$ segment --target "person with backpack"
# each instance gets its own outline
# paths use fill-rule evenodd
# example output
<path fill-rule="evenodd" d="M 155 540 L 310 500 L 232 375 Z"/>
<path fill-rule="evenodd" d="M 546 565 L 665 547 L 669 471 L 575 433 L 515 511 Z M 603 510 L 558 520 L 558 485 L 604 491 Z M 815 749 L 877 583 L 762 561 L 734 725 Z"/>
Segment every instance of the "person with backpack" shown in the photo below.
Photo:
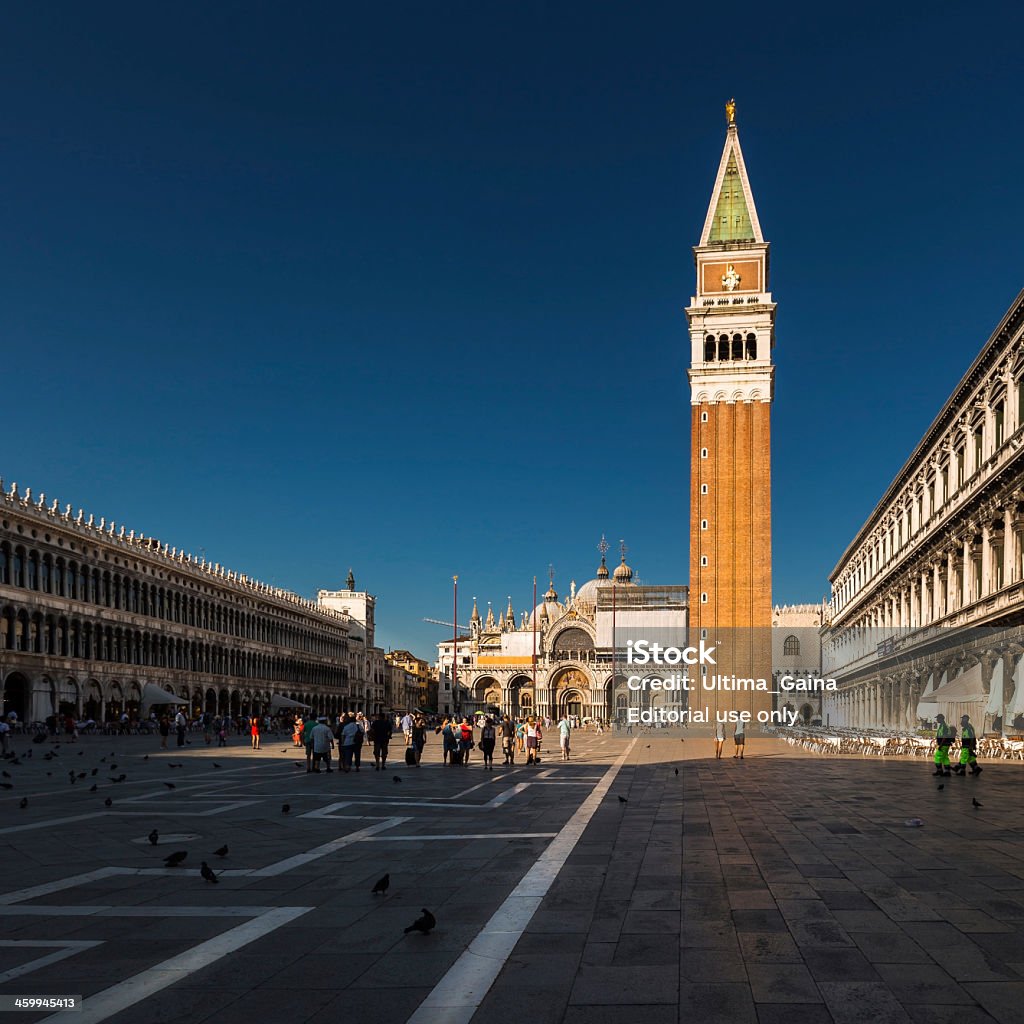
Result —
<path fill-rule="evenodd" d="M 481 731 L 480 749 L 483 755 L 485 770 L 493 770 L 493 754 L 496 742 L 497 732 L 491 718 L 487 717 L 484 721 Z"/>
<path fill-rule="evenodd" d="M 379 712 L 370 726 L 369 735 L 373 745 L 374 770 L 386 770 L 389 745 L 393 734 L 393 726 L 389 717 L 383 712 Z"/>

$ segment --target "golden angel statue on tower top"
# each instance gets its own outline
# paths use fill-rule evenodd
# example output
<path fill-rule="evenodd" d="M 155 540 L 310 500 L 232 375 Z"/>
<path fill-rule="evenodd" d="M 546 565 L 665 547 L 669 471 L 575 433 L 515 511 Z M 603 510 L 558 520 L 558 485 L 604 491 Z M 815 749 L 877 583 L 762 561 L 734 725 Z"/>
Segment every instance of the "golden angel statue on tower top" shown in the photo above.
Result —
<path fill-rule="evenodd" d="M 725 105 L 725 110 L 728 124 L 730 125 L 735 124 L 735 114 L 736 106 L 735 99 L 731 98 Z"/>

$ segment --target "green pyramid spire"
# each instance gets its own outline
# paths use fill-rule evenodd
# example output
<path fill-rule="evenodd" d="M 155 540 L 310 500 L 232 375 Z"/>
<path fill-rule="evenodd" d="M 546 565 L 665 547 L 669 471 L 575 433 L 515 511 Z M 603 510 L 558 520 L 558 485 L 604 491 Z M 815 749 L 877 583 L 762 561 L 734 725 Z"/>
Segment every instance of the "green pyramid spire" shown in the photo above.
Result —
<path fill-rule="evenodd" d="M 735 150 L 732 149 L 729 156 L 708 238 L 708 242 L 754 241 L 755 235 L 745 197 L 737 163 Z"/>

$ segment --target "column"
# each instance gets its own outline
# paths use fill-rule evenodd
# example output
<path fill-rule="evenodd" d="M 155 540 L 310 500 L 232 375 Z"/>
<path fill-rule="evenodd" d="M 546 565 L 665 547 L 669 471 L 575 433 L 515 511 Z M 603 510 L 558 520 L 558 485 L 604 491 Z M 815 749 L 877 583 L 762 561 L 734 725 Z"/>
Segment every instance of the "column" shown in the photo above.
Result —
<path fill-rule="evenodd" d="M 992 591 L 991 556 L 991 527 L 987 521 L 982 529 L 981 571 L 982 575 L 981 586 L 981 597 L 988 597 Z"/>
<path fill-rule="evenodd" d="M 1004 587 L 1011 585 L 1015 580 L 1016 576 L 1015 571 L 1016 565 L 1015 550 L 1016 546 L 1015 511 L 1011 504 L 1003 509 L 1003 583 Z"/>

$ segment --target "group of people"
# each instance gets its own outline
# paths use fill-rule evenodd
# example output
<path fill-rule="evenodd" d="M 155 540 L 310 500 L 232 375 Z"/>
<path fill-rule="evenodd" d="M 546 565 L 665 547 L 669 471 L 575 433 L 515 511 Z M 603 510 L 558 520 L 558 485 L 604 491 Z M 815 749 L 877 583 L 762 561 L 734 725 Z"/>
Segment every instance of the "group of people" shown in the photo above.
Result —
<path fill-rule="evenodd" d="M 957 737 L 957 729 L 946 722 L 945 716 L 941 713 L 936 715 L 936 747 L 934 755 L 935 770 L 933 776 L 949 776 L 953 774 L 965 776 L 969 773 L 973 776 L 980 774 L 983 769 L 978 763 L 976 754 L 977 744 L 977 735 L 968 715 L 962 715 L 960 722 L 960 745 L 959 762 L 954 767 L 951 763 L 950 749 Z"/>
<path fill-rule="evenodd" d="M 382 711 L 370 720 L 361 712 L 338 715 L 333 727 L 328 716 L 321 715 L 315 719 L 297 717 L 294 724 L 293 741 L 296 746 L 305 748 L 307 773 L 332 772 L 332 754 L 337 746 L 339 769 L 344 773 L 361 770 L 363 748 L 367 743 L 372 744 L 375 771 L 386 769 L 390 745 L 394 731 L 392 717 Z M 416 751 L 416 764 L 422 751 L 422 743 Z M 425 737 L 425 725 L 422 731 Z"/>
<path fill-rule="evenodd" d="M 527 764 L 540 764 L 545 722 L 533 715 L 524 718 L 500 717 L 485 717 L 481 722 L 479 747 L 483 758 L 483 768 L 493 771 L 495 750 L 500 737 L 503 766 L 515 765 L 516 753 L 525 754 Z M 470 752 L 476 747 L 473 724 L 467 716 L 460 721 L 455 718 L 446 718 L 436 730 L 443 738 L 443 763 L 450 765 L 467 765 L 470 761 Z M 556 723 L 562 761 L 569 761 L 572 726 L 569 717 L 564 716 Z"/>

